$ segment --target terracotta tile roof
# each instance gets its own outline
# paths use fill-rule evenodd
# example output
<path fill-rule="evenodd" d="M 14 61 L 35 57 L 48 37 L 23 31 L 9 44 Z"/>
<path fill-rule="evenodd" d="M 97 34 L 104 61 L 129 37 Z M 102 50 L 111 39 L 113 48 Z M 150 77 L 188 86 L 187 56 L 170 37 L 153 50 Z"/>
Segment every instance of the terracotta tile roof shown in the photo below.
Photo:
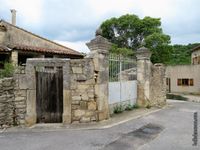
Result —
<path fill-rule="evenodd" d="M 11 49 L 5 46 L 1 45 L 0 46 L 0 51 L 7 52 L 7 51 L 11 51 Z"/>
<path fill-rule="evenodd" d="M 9 46 L 9 47 L 16 50 L 27 51 L 33 52 L 46 53 L 58 54 L 71 55 L 78 56 L 82 56 L 80 53 L 72 50 L 72 51 L 65 49 L 67 50 L 63 49 L 54 49 L 39 47 L 34 46 L 22 45 L 13 45 Z"/>
<path fill-rule="evenodd" d="M 194 51 L 199 50 L 200 49 L 200 45 L 199 45 L 195 47 L 191 50 Z"/>
<path fill-rule="evenodd" d="M 74 50 L 68 47 L 62 45 L 55 42 L 42 37 L 26 30 L 17 26 L 15 26 L 11 24 L 10 23 L 3 20 L 0 20 L 0 22 L 2 22 L 13 27 L 28 33 L 41 39 L 49 42 L 56 45 L 62 47 L 59 49 L 49 49 L 40 47 L 36 47 L 25 45 L 27 46 L 23 45 L 15 45 L 15 47 L 13 48 L 18 49 L 22 48 L 22 50 L 27 50 L 32 51 L 30 50 L 37 52 L 43 52 L 52 53 L 61 54 L 74 55 L 78 56 L 83 57 L 83 55 L 77 51 Z"/>

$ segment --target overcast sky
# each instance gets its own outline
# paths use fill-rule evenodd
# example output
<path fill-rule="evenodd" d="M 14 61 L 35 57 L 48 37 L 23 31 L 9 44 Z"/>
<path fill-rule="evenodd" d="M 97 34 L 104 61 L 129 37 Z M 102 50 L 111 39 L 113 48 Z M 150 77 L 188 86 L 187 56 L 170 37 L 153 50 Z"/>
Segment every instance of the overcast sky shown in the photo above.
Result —
<path fill-rule="evenodd" d="M 135 14 L 142 18 L 146 16 L 161 18 L 164 33 L 170 35 L 171 37 L 172 44 L 184 44 L 200 42 L 200 0 L 0 0 L 0 19 L 10 22 L 11 20 L 10 9 L 13 8 L 17 10 L 17 25 L 32 32 L 75 49 L 79 51 L 88 52 L 88 50 L 85 43 L 91 40 L 94 36 L 95 31 L 103 21 L 112 17 L 118 17 L 127 14 Z"/>

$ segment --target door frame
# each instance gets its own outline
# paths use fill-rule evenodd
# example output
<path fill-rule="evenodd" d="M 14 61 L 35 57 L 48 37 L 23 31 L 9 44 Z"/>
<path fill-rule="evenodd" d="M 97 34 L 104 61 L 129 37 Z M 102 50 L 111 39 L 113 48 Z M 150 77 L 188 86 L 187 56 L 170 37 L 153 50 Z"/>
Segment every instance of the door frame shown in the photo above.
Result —
<path fill-rule="evenodd" d="M 27 104 L 26 108 L 25 125 L 27 126 L 31 126 L 35 124 L 36 124 L 37 120 L 36 105 L 36 71 L 37 69 L 41 69 L 44 67 L 62 67 L 63 69 L 63 108 L 62 123 L 66 124 L 70 124 L 71 122 L 71 100 L 70 81 L 70 66 L 69 59 L 63 59 L 55 58 L 51 59 L 35 58 L 30 58 L 32 59 L 27 59 L 26 68 L 26 73 L 24 77 L 24 81 L 25 79 L 27 83 Z"/>

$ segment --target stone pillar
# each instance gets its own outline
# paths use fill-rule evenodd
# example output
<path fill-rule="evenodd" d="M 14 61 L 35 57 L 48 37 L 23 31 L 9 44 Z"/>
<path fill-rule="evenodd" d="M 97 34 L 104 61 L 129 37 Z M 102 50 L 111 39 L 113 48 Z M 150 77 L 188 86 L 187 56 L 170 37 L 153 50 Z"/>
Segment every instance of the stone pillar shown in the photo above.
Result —
<path fill-rule="evenodd" d="M 13 50 L 11 53 L 11 61 L 15 67 L 16 66 L 18 65 L 18 51 Z"/>
<path fill-rule="evenodd" d="M 71 84 L 70 81 L 70 65 L 69 61 L 66 61 L 63 66 L 63 114 L 62 119 L 63 117 L 63 123 L 66 124 L 70 124 L 72 120 L 71 117 L 72 119 L 72 112 L 71 107 L 72 103 L 70 85 Z"/>
<path fill-rule="evenodd" d="M 94 66 L 94 71 L 96 76 L 95 81 L 95 100 L 97 103 L 97 111 L 98 119 L 99 121 L 104 120 L 109 118 L 109 113 L 108 96 L 108 92 L 109 74 L 109 67 L 108 52 L 111 46 L 111 44 L 108 40 L 104 38 L 100 35 L 96 35 L 96 38 L 92 40 L 88 43 L 86 44 L 91 51 L 87 57 L 89 58 L 93 58 Z"/>
<path fill-rule="evenodd" d="M 25 118 L 26 126 L 31 126 L 35 124 L 36 122 L 37 115 L 36 114 L 36 81 L 35 72 L 35 68 L 31 61 L 31 60 L 28 59 L 27 61 L 26 68 L 26 72 L 25 70 L 26 74 L 25 77 L 22 79 L 25 84 L 24 89 L 27 89 L 27 101 L 26 114 Z"/>
<path fill-rule="evenodd" d="M 144 47 L 143 47 L 139 49 L 138 48 L 136 56 L 137 58 L 137 75 L 138 89 L 138 93 L 137 104 L 142 107 L 146 107 L 149 103 L 150 95 L 150 85 L 151 67 L 151 62 L 150 60 L 151 54 L 150 50 Z"/>

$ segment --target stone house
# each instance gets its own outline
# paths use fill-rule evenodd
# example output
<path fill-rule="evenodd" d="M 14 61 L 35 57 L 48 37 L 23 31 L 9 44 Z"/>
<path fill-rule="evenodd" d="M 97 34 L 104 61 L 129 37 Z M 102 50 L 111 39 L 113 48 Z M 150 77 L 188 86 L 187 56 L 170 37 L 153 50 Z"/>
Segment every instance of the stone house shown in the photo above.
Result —
<path fill-rule="evenodd" d="M 196 93 L 196 94 L 200 93 L 200 75 L 199 77 L 200 71 L 200 45 L 190 50 L 192 51 L 191 58 L 191 65 L 181 65 L 171 66 L 167 66 L 166 73 L 166 80 L 167 88 L 168 92 L 183 93 Z"/>
<path fill-rule="evenodd" d="M 191 62 L 193 65 L 200 64 L 200 45 L 192 49 Z"/>
<path fill-rule="evenodd" d="M 25 64 L 27 58 L 54 58 L 52 57 L 59 58 L 83 58 L 82 54 L 72 49 L 59 44 L 52 41 L 39 36 L 35 34 L 16 26 L 16 12 L 15 10 L 11 10 L 12 14 L 12 24 L 7 22 L 3 20 L 0 20 L 0 61 L 2 62 L 7 61 L 11 61 L 15 64 L 17 65 L 21 64 Z"/>

